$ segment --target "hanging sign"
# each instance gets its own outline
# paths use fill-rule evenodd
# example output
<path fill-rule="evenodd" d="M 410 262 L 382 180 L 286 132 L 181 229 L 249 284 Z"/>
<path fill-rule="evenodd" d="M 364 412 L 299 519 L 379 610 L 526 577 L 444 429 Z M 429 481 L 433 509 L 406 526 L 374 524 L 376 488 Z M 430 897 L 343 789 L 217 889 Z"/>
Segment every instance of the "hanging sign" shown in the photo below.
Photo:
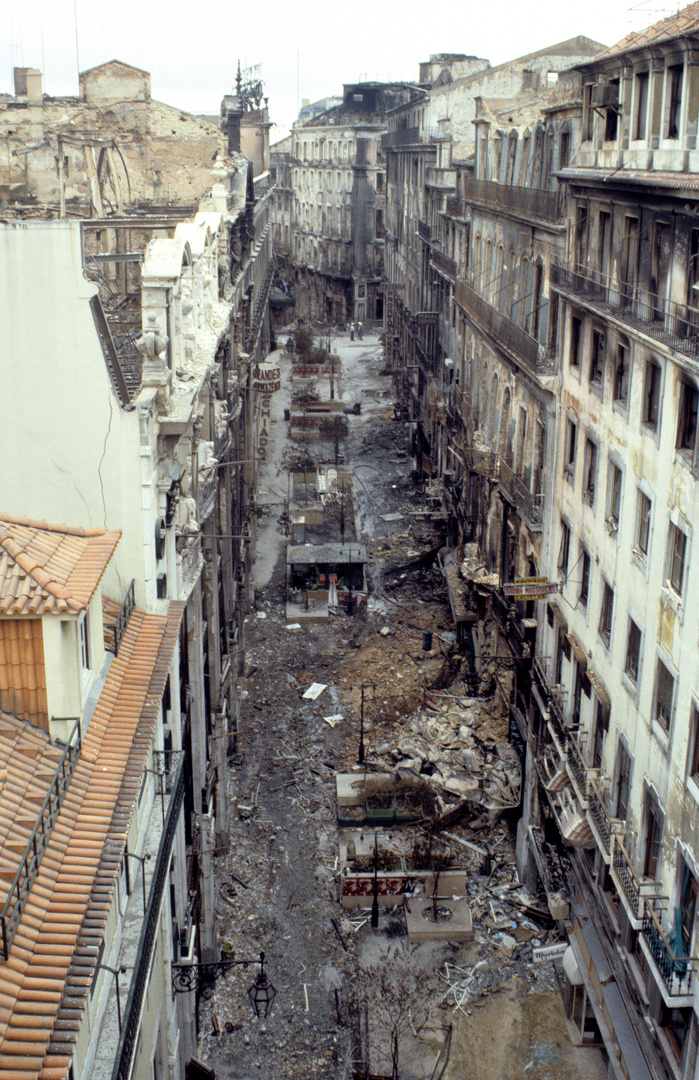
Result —
<path fill-rule="evenodd" d="M 279 367 L 263 362 L 255 365 L 252 375 L 252 389 L 258 391 L 265 393 L 271 393 L 281 388 L 281 371 Z"/>

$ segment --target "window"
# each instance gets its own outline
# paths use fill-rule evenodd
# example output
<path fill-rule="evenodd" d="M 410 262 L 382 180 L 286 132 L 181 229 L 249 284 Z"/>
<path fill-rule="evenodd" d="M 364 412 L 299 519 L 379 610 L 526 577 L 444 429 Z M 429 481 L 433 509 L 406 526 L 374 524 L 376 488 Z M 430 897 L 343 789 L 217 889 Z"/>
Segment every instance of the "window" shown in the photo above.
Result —
<path fill-rule="evenodd" d="M 654 430 L 658 429 L 660 396 L 661 374 L 660 366 L 653 360 L 647 360 L 645 369 L 644 392 L 642 410 L 642 422 Z"/>
<path fill-rule="evenodd" d="M 628 404 L 629 382 L 629 349 L 624 343 L 618 342 L 616 350 L 616 359 L 614 375 L 614 401 L 624 405 Z"/>
<path fill-rule="evenodd" d="M 609 727 L 609 708 L 601 702 L 599 698 L 595 697 L 596 706 L 595 729 L 593 747 L 592 767 L 596 769 L 601 769 L 605 740 Z"/>
<path fill-rule="evenodd" d="M 629 618 L 627 644 L 625 666 L 625 673 L 632 682 L 636 684 L 638 680 L 641 646 L 641 631 L 632 618 Z"/>
<path fill-rule="evenodd" d="M 641 72 L 636 75 L 635 82 L 635 124 L 634 139 L 643 141 L 646 137 L 647 123 L 649 72 Z"/>
<path fill-rule="evenodd" d="M 597 446 L 588 436 L 586 440 L 583 479 L 583 498 L 593 507 L 596 480 L 597 466 Z"/>
<path fill-rule="evenodd" d="M 605 132 L 604 137 L 605 141 L 615 141 L 617 137 L 618 119 L 618 105 L 612 105 L 605 109 Z M 619 79 L 612 79 L 609 84 L 611 86 L 616 86 L 618 100 Z"/>
<path fill-rule="evenodd" d="M 591 350 L 589 379 L 591 384 L 601 385 L 603 381 L 604 371 L 604 335 L 602 331 L 593 328 L 591 342 Z"/>
<path fill-rule="evenodd" d="M 613 613 L 613 604 L 614 598 L 613 589 L 607 581 L 603 580 L 602 602 L 601 607 L 599 625 L 599 633 L 607 647 L 609 647 L 611 636 Z"/>
<path fill-rule="evenodd" d="M 611 531 L 615 533 L 618 528 L 620 517 L 620 507 L 622 487 L 622 471 L 617 465 L 610 461 L 608 474 L 609 476 L 609 482 L 607 516 L 607 524 Z"/>
<path fill-rule="evenodd" d="M 662 660 L 658 659 L 657 664 L 655 698 L 653 714 L 655 719 L 665 731 L 669 731 L 672 715 L 674 691 L 674 678 Z"/>
<path fill-rule="evenodd" d="M 663 816 L 654 797 L 647 791 L 645 803 L 646 826 L 645 831 L 645 851 L 643 869 L 643 876 L 655 880 L 657 876 L 660 861 L 663 826 Z"/>
<path fill-rule="evenodd" d="M 81 668 L 85 671 L 89 670 L 91 666 L 90 661 L 89 636 L 88 614 L 85 612 L 79 618 L 78 622 L 79 638 L 80 660 Z"/>
<path fill-rule="evenodd" d="M 693 457 L 695 447 L 697 430 L 697 416 L 699 401 L 699 392 L 693 383 L 682 381 L 680 385 L 680 396 L 676 442 L 677 449 L 687 452 Z"/>
<path fill-rule="evenodd" d="M 580 365 L 580 360 L 582 336 L 582 320 L 574 315 L 571 319 L 570 363 L 570 366 L 579 369 Z"/>
<path fill-rule="evenodd" d="M 699 710 L 693 702 L 691 711 L 690 732 L 690 741 L 688 775 L 696 782 L 699 783 Z"/>
<path fill-rule="evenodd" d="M 581 547 L 581 576 L 579 598 L 579 602 L 581 606 L 586 607 L 588 602 L 591 564 L 590 553 L 583 547 Z"/>
<path fill-rule="evenodd" d="M 686 555 L 687 535 L 678 527 L 671 522 L 669 532 L 669 552 L 668 579 L 670 586 L 677 595 L 681 596 L 683 591 Z"/>
<path fill-rule="evenodd" d="M 638 488 L 637 497 L 636 547 L 636 549 L 642 556 L 646 557 L 648 553 L 652 504 L 650 499 Z"/>
<path fill-rule="evenodd" d="M 616 796 L 615 817 L 625 821 L 627 816 L 630 786 L 631 758 L 623 743 L 619 742 L 617 754 L 616 785 Z"/>
<path fill-rule="evenodd" d="M 570 527 L 561 519 L 561 537 L 558 560 L 558 568 L 564 581 L 567 580 L 569 558 L 570 546 Z"/>
<path fill-rule="evenodd" d="M 680 883 L 680 906 L 682 918 L 682 937 L 686 955 L 692 955 L 692 950 L 699 888 L 697 882 L 686 863 L 681 858 L 680 863 L 681 878 Z"/>
<path fill-rule="evenodd" d="M 577 437 L 577 424 L 568 417 L 566 424 L 566 436 L 565 455 L 564 470 L 569 479 L 573 477 L 575 466 L 576 443 Z"/>
<path fill-rule="evenodd" d="M 667 68 L 667 119 L 666 138 L 671 139 L 678 139 L 680 130 L 683 71 L 683 65 L 673 65 Z"/>

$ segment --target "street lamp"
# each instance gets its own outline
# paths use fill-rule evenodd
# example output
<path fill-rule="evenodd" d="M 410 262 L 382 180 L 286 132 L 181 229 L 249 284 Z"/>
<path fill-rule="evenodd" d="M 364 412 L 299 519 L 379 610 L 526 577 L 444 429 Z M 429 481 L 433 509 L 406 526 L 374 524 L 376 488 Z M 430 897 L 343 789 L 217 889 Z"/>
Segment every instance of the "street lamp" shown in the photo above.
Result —
<path fill-rule="evenodd" d="M 264 1018 L 271 1012 L 277 992 L 275 987 L 268 980 L 264 970 L 264 952 L 260 952 L 259 960 L 247 959 L 238 960 L 226 958 L 212 963 L 182 964 L 172 964 L 172 988 L 174 994 L 196 990 L 203 984 L 212 983 L 219 973 L 225 973 L 230 967 L 238 965 L 245 967 L 259 962 L 260 970 L 253 984 L 246 990 L 256 1016 Z"/>

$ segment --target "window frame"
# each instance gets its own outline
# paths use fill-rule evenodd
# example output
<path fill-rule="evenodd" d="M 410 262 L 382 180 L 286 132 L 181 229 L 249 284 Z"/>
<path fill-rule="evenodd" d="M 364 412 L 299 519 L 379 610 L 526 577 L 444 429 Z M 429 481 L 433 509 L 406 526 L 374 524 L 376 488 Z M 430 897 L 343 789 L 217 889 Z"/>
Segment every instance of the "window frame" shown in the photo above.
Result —
<path fill-rule="evenodd" d="M 619 528 L 623 483 L 623 470 L 611 457 L 608 462 L 608 475 L 606 521 L 610 533 L 616 534 Z"/>
<path fill-rule="evenodd" d="M 641 663 L 643 633 L 640 627 L 633 618 L 629 615 L 627 630 L 627 643 L 624 667 L 624 674 L 633 685 L 637 688 L 639 682 Z M 632 653 L 632 645 L 635 646 Z"/>
<path fill-rule="evenodd" d="M 670 520 L 668 532 L 667 574 L 666 579 L 669 587 L 678 598 L 683 598 L 686 581 L 688 558 L 688 548 L 689 536 L 679 525 Z"/>
<path fill-rule="evenodd" d="M 654 357 L 648 357 L 645 362 L 641 422 L 643 426 L 657 434 L 660 428 L 661 410 L 662 367 Z"/>
<path fill-rule="evenodd" d="M 685 376 L 679 379 L 680 391 L 678 404 L 677 423 L 675 446 L 680 455 L 687 457 L 693 466 L 696 458 L 697 444 L 697 431 L 699 424 L 699 389 L 695 383 Z"/>
<path fill-rule="evenodd" d="M 602 390 L 604 381 L 605 371 L 605 362 L 606 338 L 604 330 L 598 327 L 593 326 L 591 331 L 590 340 L 589 382 L 590 388 L 595 388 L 599 393 Z"/>
<path fill-rule="evenodd" d="M 636 528 L 634 550 L 642 559 L 647 560 L 649 552 L 650 544 L 652 512 L 652 500 L 642 489 L 637 487 Z M 645 547 L 642 546 L 641 537 L 645 528 Z M 647 513 L 644 513 L 644 504 L 647 504 Z"/>
<path fill-rule="evenodd" d="M 661 657 L 657 657 L 656 664 L 655 683 L 653 697 L 653 707 L 652 716 L 654 725 L 658 725 L 665 735 L 669 735 L 672 723 L 675 701 L 676 679 Z M 669 704 L 664 695 L 661 699 L 661 682 L 668 680 L 670 685 L 663 688 L 671 690 Z"/>
<path fill-rule="evenodd" d="M 569 569 L 571 534 L 571 526 L 562 518 L 560 519 L 561 529 L 561 538 L 559 548 L 557 567 L 564 582 L 567 582 Z"/>
<path fill-rule="evenodd" d="M 589 601 L 589 590 L 591 575 L 591 556 L 586 546 L 581 542 L 580 547 L 581 577 L 578 598 L 578 602 L 582 608 L 587 608 Z"/>
<path fill-rule="evenodd" d="M 627 409 L 629 403 L 631 375 L 631 364 L 630 360 L 631 352 L 628 342 L 618 340 L 616 344 L 616 351 L 613 384 L 613 403 L 620 408 Z"/>
<path fill-rule="evenodd" d="M 600 606 L 600 614 L 598 626 L 598 634 L 608 650 L 611 646 L 611 639 L 613 626 L 614 606 L 614 591 L 612 585 L 607 581 L 606 577 L 602 576 L 602 596 Z"/>
<path fill-rule="evenodd" d="M 583 482 L 582 493 L 583 499 L 590 507 L 594 507 L 595 490 L 597 481 L 598 467 L 598 446 L 595 440 L 587 432 L 586 436 L 583 474 Z"/>

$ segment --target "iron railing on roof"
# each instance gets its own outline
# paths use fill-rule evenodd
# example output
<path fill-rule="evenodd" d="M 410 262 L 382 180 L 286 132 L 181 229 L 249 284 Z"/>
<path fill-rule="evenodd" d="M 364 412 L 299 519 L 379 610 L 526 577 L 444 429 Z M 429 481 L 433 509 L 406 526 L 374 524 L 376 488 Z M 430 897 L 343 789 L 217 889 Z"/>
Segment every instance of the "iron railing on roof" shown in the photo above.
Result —
<path fill-rule="evenodd" d="M 118 649 L 127 627 L 129 619 L 135 608 L 134 580 L 132 579 L 116 619 L 113 631 L 114 635 L 114 649 L 115 657 L 118 653 Z"/>
<path fill-rule="evenodd" d="M 552 286 L 582 298 L 603 312 L 608 313 L 666 346 L 693 358 L 699 358 L 699 309 L 654 295 L 637 284 L 622 282 L 599 273 L 593 273 L 586 267 L 564 267 L 552 263 L 550 271 L 550 282 Z"/>
<path fill-rule="evenodd" d="M 60 811 L 68 786 L 81 752 L 81 733 L 80 718 L 75 718 L 75 722 L 47 793 L 40 810 L 39 814 L 0 916 L 3 958 L 7 961 L 12 942 L 19 925 L 25 907 L 30 897 L 33 883 L 38 873 L 42 858 L 48 845 L 53 827 Z"/>
<path fill-rule="evenodd" d="M 158 925 L 164 892 L 167 883 L 176 829 L 184 796 L 184 754 L 180 754 L 178 768 L 172 787 L 171 796 L 162 833 L 137 952 L 136 961 L 130 986 L 111 1080 L 129 1080 L 139 1034 L 143 1001 L 149 984 L 148 975 L 157 938 Z"/>

